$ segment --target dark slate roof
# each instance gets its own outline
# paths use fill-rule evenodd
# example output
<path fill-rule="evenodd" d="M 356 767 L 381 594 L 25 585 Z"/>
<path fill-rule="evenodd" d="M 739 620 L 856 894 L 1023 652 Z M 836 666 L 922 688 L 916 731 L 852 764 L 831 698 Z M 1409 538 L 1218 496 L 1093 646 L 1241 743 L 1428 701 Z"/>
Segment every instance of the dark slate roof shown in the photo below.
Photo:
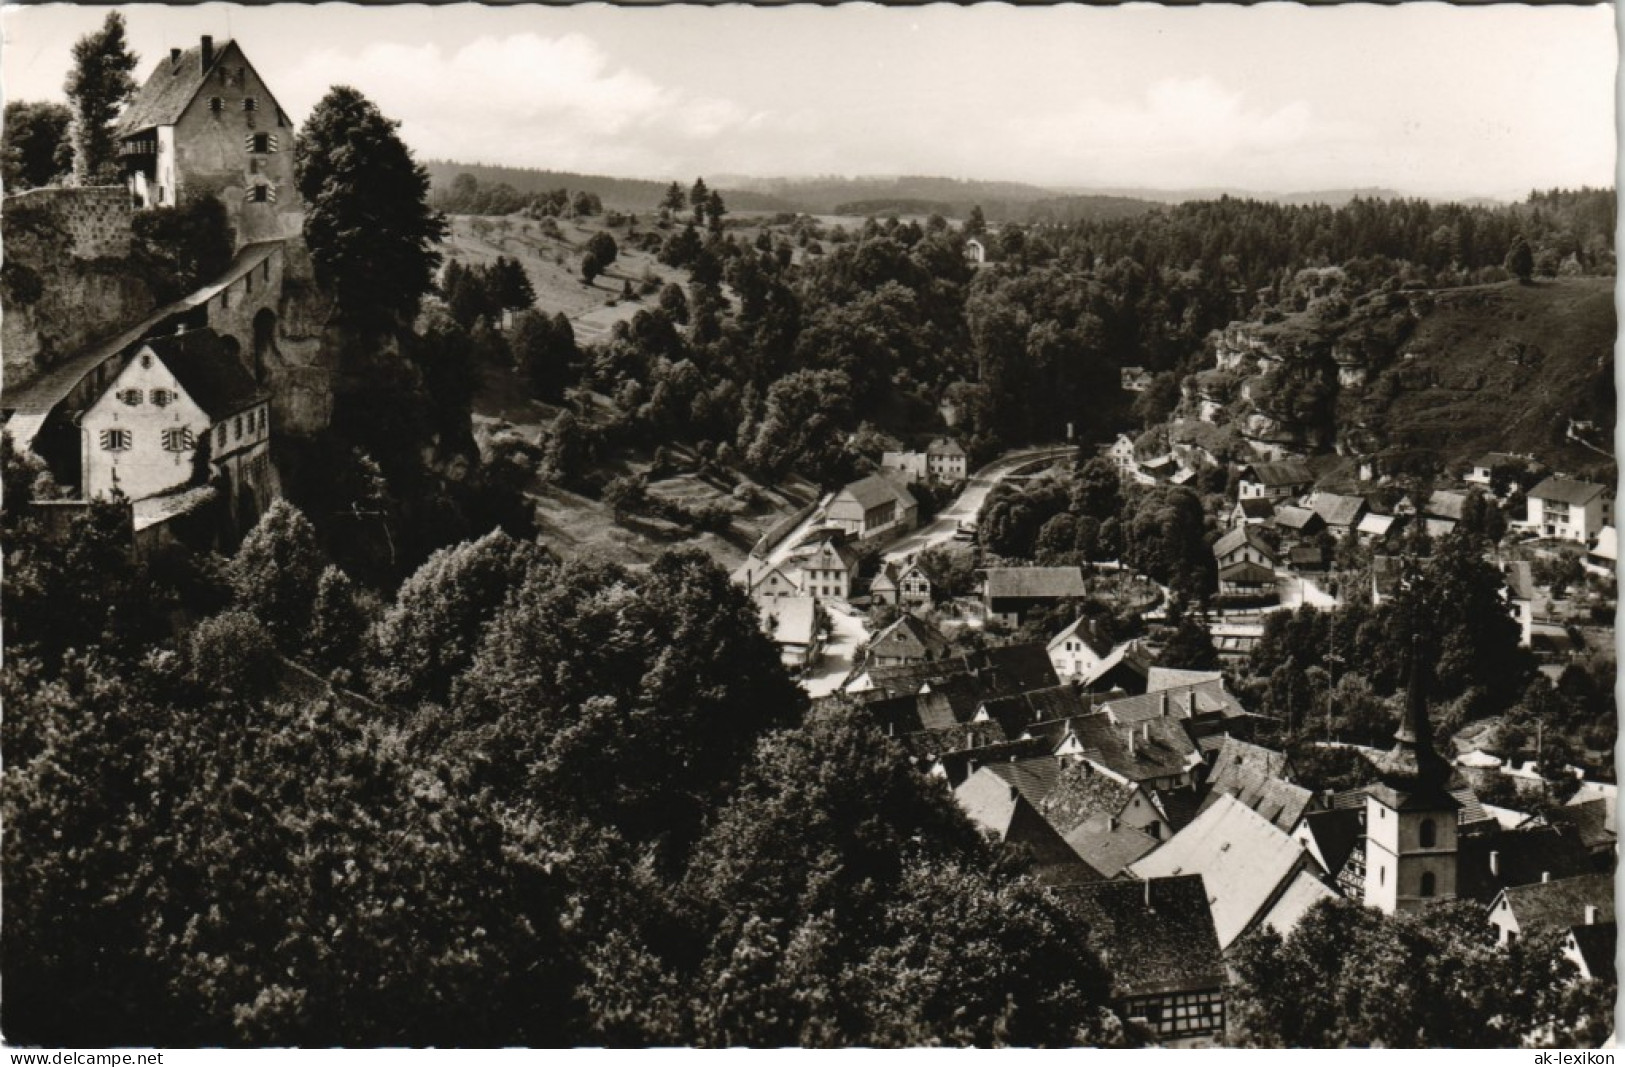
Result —
<path fill-rule="evenodd" d="M 1545 479 L 1527 494 L 1531 498 L 1539 498 L 1578 506 L 1587 504 L 1606 491 L 1606 486 L 1557 476 L 1552 476 Z"/>
<path fill-rule="evenodd" d="M 1113 825 L 1108 816 L 1099 815 L 1089 817 L 1063 836 L 1067 844 L 1092 868 L 1100 872 L 1104 878 L 1116 878 L 1131 864 L 1156 848 L 1159 842 L 1141 830 L 1120 822 Z"/>
<path fill-rule="evenodd" d="M 1448 789 L 1449 794 L 1456 803 L 1458 812 L 1458 825 L 1461 831 L 1470 832 L 1496 822 L 1495 818 L 1485 811 L 1475 792 L 1459 776 L 1453 777 Z M 1365 785 L 1338 792 L 1332 796 L 1332 808 L 1364 810 L 1366 797 L 1371 786 Z"/>
<path fill-rule="evenodd" d="M 1588 874 L 1510 887 L 1503 892 L 1521 929 L 1526 932 L 1538 930 L 1560 930 L 1585 924 L 1585 910 L 1588 905 L 1596 907 L 1598 921 L 1611 922 L 1615 920 L 1614 893 L 1614 878 L 1612 872 Z"/>
<path fill-rule="evenodd" d="M 1060 775 L 1060 762 L 1052 756 L 1045 755 L 984 764 L 985 769 L 1003 779 L 1008 783 L 1040 812 L 1044 802 L 1054 790 Z"/>
<path fill-rule="evenodd" d="M 1007 846 L 1020 847 L 1028 851 L 1040 872 L 1056 868 L 1085 867 L 1085 871 L 1078 873 L 1091 880 L 1100 875 L 1054 829 L 1024 796 L 1018 798 L 1001 839 Z"/>
<path fill-rule="evenodd" d="M 1462 513 L 1468 494 L 1460 492 L 1444 490 L 1436 490 L 1431 494 L 1422 510 L 1425 516 L 1458 521 L 1462 518 Z"/>
<path fill-rule="evenodd" d="M 1221 988 L 1226 984 L 1226 972 L 1203 878 L 1197 874 L 1137 881 L 1117 880 L 1051 890 L 1066 910 L 1084 924 L 1088 938 L 1113 974 L 1116 996 L 1126 997 Z"/>
<path fill-rule="evenodd" d="M 937 754 L 937 761 L 950 785 L 956 787 L 967 779 L 976 769 L 998 762 L 1050 756 L 1051 747 L 1041 739 L 1021 738 L 969 749 Z"/>
<path fill-rule="evenodd" d="M 1289 554 L 1289 561 L 1292 566 L 1299 569 L 1316 569 L 1326 565 L 1326 554 L 1322 547 L 1317 545 L 1300 545 L 1292 548 Z"/>
<path fill-rule="evenodd" d="M 957 441 L 951 438 L 938 438 L 930 443 L 926 450 L 927 455 L 938 456 L 963 456 L 967 454 Z"/>
<path fill-rule="evenodd" d="M 876 689 L 897 693 L 915 693 L 928 684 L 934 689 L 947 679 L 966 674 L 978 689 L 978 700 L 1059 685 L 1059 681 L 1044 645 L 1035 643 L 997 647 L 922 663 L 885 667 L 870 667 L 866 673 Z"/>
<path fill-rule="evenodd" d="M 1326 493 L 1321 493 L 1316 498 L 1313 509 L 1329 526 L 1350 526 L 1357 522 L 1367 506 L 1361 497 Z"/>
<path fill-rule="evenodd" d="M 1306 814 L 1305 825 L 1312 836 L 1329 875 L 1335 878 L 1347 863 L 1349 858 L 1363 843 L 1363 829 L 1359 811 L 1345 808 L 1328 811 L 1313 811 Z"/>
<path fill-rule="evenodd" d="M 946 638 L 934 627 L 911 614 L 905 614 L 874 636 L 869 645 L 869 655 L 906 656 L 913 659 L 935 658 L 945 653 L 950 647 Z"/>
<path fill-rule="evenodd" d="M 1225 776 L 1222 782 L 1215 782 L 1208 796 L 1201 805 L 1203 811 L 1223 796 L 1229 795 L 1270 821 L 1283 832 L 1291 833 L 1306 812 L 1313 798 L 1309 790 L 1259 772 L 1254 768 L 1242 767 Z"/>
<path fill-rule="evenodd" d="M 1008 696 L 990 699 L 982 703 L 980 710 L 1003 725 L 1004 729 L 1013 736 L 1035 723 L 1084 714 L 1090 710 L 1087 700 L 1071 685 L 1062 685 Z"/>
<path fill-rule="evenodd" d="M 1238 506 L 1244 516 L 1249 519 L 1258 519 L 1269 520 L 1275 513 L 1274 503 L 1267 499 L 1256 497 L 1250 497 L 1238 500 Z"/>
<path fill-rule="evenodd" d="M 1070 761 L 1061 768 L 1054 788 L 1039 810 L 1064 836 L 1092 817 L 1115 817 L 1129 804 L 1137 791 L 1135 786 L 1102 772 L 1086 761 Z"/>
<path fill-rule="evenodd" d="M 1224 534 L 1214 544 L 1211 551 L 1220 559 L 1244 545 L 1250 545 L 1272 560 L 1278 557 L 1277 552 L 1262 535 L 1255 525 L 1244 525 L 1235 528 Z"/>
<path fill-rule="evenodd" d="M 1086 757 L 1094 760 L 1114 772 L 1136 782 L 1172 776 L 1187 772 L 1200 761 L 1194 744 L 1177 719 L 1146 719 L 1134 725 L 1116 726 L 1104 712 L 1071 719 L 1073 729 Z"/>
<path fill-rule="evenodd" d="M 154 126 L 175 124 L 202 87 L 209 71 L 218 66 L 231 41 L 216 43 L 213 61 L 208 69 L 203 68 L 201 46 L 195 46 L 182 52 L 177 62 L 165 55 L 118 119 L 115 136 L 123 138 Z"/>
<path fill-rule="evenodd" d="M 967 751 L 1004 743 L 1008 737 L 997 722 L 974 722 L 935 729 L 913 731 L 903 736 L 900 740 L 906 750 L 916 758 L 933 759 L 947 753 Z"/>
<path fill-rule="evenodd" d="M 1288 757 L 1284 753 L 1228 736 L 1220 736 L 1218 740 L 1207 782 L 1213 788 L 1233 791 L 1251 776 L 1259 776 L 1286 779 L 1289 765 Z"/>
<path fill-rule="evenodd" d="M 1569 932 L 1592 977 L 1612 982 L 1617 980 L 1617 924 L 1613 921 L 1577 926 Z"/>
<path fill-rule="evenodd" d="M 1054 599 L 1085 596 L 1087 591 L 1080 567 L 1065 567 L 989 568 L 987 572 L 987 594 L 990 599 L 1021 598 L 1028 599 Z"/>
<path fill-rule="evenodd" d="M 268 396 L 238 360 L 226 351 L 213 330 L 195 330 L 183 334 L 153 339 L 145 343 L 174 375 L 185 392 L 216 422 L 266 400 Z"/>
<path fill-rule="evenodd" d="M 1292 460 L 1270 463 L 1254 463 L 1244 470 L 1243 476 L 1252 481 L 1268 486 L 1309 485 L 1315 480 L 1307 465 L 1300 461 Z"/>
<path fill-rule="evenodd" d="M 1274 520 L 1277 526 L 1306 533 L 1311 531 L 1317 525 L 1323 525 L 1324 521 L 1316 512 L 1311 509 L 1294 506 L 1284 506 L 1276 510 Z"/>
<path fill-rule="evenodd" d="M 912 496 L 906 489 L 882 475 L 875 474 L 849 484 L 845 487 L 844 492 L 849 494 L 867 511 L 888 502 L 896 502 L 903 508 L 915 506 L 916 502 Z"/>
<path fill-rule="evenodd" d="M 1547 875 L 1556 880 L 1591 873 L 1591 863 L 1587 852 L 1572 835 L 1552 827 L 1532 827 L 1498 833 L 1464 834 L 1459 838 L 1458 896 L 1489 902 L 1504 888 L 1537 884 Z M 1496 855 L 1500 873 L 1491 873 L 1491 853 Z"/>
<path fill-rule="evenodd" d="M 1100 707 L 1120 723 L 1137 723 L 1150 719 L 1163 718 L 1165 704 L 1168 718 L 1178 720 L 1192 717 L 1192 701 L 1196 716 L 1215 714 L 1231 717 L 1244 714 L 1245 710 L 1228 691 L 1223 680 L 1219 678 L 1106 701 Z"/>
<path fill-rule="evenodd" d="M 1226 582 L 1248 584 L 1274 584 L 1276 576 L 1274 570 L 1267 566 L 1249 561 L 1239 561 L 1223 567 L 1218 573 L 1219 581 Z"/>
<path fill-rule="evenodd" d="M 1590 849 L 1607 848 L 1617 844 L 1617 831 L 1611 827 L 1613 810 L 1613 804 L 1604 797 L 1585 802 L 1572 804 L 1550 811 L 1547 817 L 1553 824 L 1568 828 L 1583 847 Z"/>
<path fill-rule="evenodd" d="M 1161 806 L 1170 826 L 1174 832 L 1182 829 L 1195 819 L 1200 810 L 1200 796 L 1194 788 L 1184 787 L 1172 789 L 1151 789 L 1152 794 Z"/>

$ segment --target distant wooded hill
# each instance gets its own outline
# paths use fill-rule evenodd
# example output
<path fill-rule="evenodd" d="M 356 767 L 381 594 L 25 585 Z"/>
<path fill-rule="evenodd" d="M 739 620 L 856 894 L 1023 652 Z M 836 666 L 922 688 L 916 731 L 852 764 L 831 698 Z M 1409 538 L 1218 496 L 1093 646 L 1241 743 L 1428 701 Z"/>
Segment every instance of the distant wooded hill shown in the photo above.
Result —
<path fill-rule="evenodd" d="M 446 193 L 460 174 L 472 175 L 483 188 L 506 185 L 522 196 L 549 192 L 562 188 L 597 195 L 606 209 L 627 212 L 645 212 L 656 210 L 670 183 L 651 180 L 621 178 L 559 171 L 472 164 L 436 160 L 425 163 L 435 193 Z M 718 185 L 731 211 L 798 211 L 795 206 L 767 195 Z M 691 178 L 679 183 L 686 191 L 693 182 Z"/>

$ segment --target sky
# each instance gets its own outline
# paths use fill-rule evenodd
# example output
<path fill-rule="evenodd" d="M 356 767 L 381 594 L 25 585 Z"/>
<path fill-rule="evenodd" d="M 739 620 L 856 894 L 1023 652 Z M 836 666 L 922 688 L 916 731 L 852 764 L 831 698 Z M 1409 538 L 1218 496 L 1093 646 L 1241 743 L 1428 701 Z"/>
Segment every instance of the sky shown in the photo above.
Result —
<path fill-rule="evenodd" d="M 647 178 L 922 174 L 1027 182 L 1054 187 L 1237 188 L 1276 193 L 1381 186 L 1415 195 L 1520 198 L 1532 188 L 1614 184 L 1617 39 L 1613 7 L 1469 7 L 1412 2 L 1398 6 L 1011 7 L 1001 4 L 891 8 L 862 4 L 822 7 L 394 6 L 133 6 L 123 9 L 142 80 L 168 48 L 192 46 L 201 34 L 236 38 L 296 123 L 302 121 L 330 85 L 353 84 L 395 119 L 417 156 Z M 0 75 L 6 99 L 59 99 L 73 41 L 100 26 L 108 7 L 5 7 Z"/>

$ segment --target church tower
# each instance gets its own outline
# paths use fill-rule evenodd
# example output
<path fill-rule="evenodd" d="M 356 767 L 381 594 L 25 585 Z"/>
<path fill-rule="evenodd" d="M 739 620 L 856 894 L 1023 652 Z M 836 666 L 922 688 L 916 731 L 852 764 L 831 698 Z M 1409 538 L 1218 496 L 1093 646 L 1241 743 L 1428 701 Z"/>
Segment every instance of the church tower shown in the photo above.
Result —
<path fill-rule="evenodd" d="M 1367 791 L 1364 903 L 1388 914 L 1416 911 L 1431 902 L 1456 898 L 1458 864 L 1457 841 L 1459 803 L 1449 793 L 1452 768 L 1434 748 L 1425 694 L 1425 673 L 1419 638 L 1413 638 L 1406 706 L 1392 749 L 1373 762 L 1381 780 Z"/>

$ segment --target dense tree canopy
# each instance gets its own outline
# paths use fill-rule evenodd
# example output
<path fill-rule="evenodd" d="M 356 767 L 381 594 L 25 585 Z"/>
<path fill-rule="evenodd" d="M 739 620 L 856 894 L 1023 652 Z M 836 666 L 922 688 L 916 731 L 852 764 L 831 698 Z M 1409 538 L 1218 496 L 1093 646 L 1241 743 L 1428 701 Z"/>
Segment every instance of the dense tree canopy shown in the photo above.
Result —
<path fill-rule="evenodd" d="M 427 206 L 429 178 L 396 133 L 399 123 L 387 118 L 355 88 L 336 86 L 316 105 L 298 137 L 295 162 L 298 188 L 307 205 L 304 232 L 319 282 L 334 294 L 344 319 L 363 331 L 387 331 L 410 321 L 422 296 L 432 287 L 440 256 L 434 247 L 445 232 L 444 220 Z"/>
<path fill-rule="evenodd" d="M 117 149 L 113 136 L 114 123 L 122 106 L 134 93 L 136 86 L 132 74 L 139 60 L 129 49 L 123 15 L 110 11 L 99 30 L 76 41 L 72 53 L 72 66 L 63 87 L 72 107 L 73 174 L 76 185 L 110 185 L 119 183 Z"/>
<path fill-rule="evenodd" d="M 69 135 L 73 114 L 66 106 L 52 102 L 36 102 L 13 100 L 5 103 L 3 127 L 0 131 L 0 180 L 9 192 L 52 184 L 70 172 L 72 167 L 72 144 Z"/>

